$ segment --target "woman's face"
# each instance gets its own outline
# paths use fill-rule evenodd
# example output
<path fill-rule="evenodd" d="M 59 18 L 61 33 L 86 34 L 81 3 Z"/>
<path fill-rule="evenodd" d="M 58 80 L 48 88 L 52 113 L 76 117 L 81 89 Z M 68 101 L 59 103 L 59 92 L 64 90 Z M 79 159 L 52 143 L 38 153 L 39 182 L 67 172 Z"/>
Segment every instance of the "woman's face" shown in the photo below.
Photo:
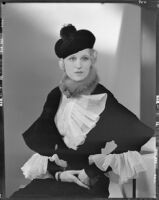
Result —
<path fill-rule="evenodd" d="M 94 60 L 92 50 L 88 49 L 85 49 L 78 52 L 67 57 L 63 60 L 64 64 L 64 69 L 69 78 L 75 81 L 80 81 L 84 79 L 88 76 L 91 67 L 92 67 Z"/>

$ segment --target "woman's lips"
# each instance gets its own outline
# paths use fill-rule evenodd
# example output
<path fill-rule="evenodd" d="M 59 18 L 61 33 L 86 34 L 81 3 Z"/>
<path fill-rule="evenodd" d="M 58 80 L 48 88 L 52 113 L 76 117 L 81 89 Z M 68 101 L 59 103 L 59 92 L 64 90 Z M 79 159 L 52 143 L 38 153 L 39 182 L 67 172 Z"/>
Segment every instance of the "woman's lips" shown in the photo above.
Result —
<path fill-rule="evenodd" d="M 80 71 L 78 71 L 74 73 L 78 74 L 82 74 L 84 72 Z"/>

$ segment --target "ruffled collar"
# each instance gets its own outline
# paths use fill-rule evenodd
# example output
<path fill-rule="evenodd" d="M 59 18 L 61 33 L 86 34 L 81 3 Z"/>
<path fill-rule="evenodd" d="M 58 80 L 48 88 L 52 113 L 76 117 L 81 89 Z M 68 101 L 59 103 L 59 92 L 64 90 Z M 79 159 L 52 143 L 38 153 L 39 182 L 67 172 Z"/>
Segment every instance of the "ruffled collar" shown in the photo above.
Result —
<path fill-rule="evenodd" d="M 91 129 L 95 127 L 99 119 L 101 114 L 105 108 L 107 96 L 106 92 L 101 94 L 87 95 L 81 95 L 80 97 L 76 98 L 68 98 L 64 95 L 62 96 L 62 100 L 59 107 L 55 117 L 55 123 L 57 127 L 59 132 L 63 137 L 63 139 L 67 147 L 72 149 L 77 150 L 78 146 L 84 143 L 85 140 L 88 133 L 89 133 Z"/>

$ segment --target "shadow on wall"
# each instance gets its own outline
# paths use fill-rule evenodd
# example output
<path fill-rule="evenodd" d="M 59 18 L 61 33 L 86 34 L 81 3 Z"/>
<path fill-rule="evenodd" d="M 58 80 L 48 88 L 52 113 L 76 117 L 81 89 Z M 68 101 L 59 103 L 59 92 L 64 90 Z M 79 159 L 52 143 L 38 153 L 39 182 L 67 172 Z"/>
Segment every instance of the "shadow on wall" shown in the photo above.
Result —
<path fill-rule="evenodd" d="M 134 113 L 140 118 L 140 66 L 140 59 L 141 61 L 140 52 L 140 33 L 141 23 L 140 19 L 141 11 L 139 6 L 124 5 L 122 22 L 118 44 L 115 54 L 110 56 L 102 54 L 98 56 L 100 57 L 99 61 L 99 71 L 101 76 L 101 80 L 104 85 L 110 89 L 118 100 L 130 110 Z M 106 69 L 104 74 L 103 72 L 104 68 Z"/>
<path fill-rule="evenodd" d="M 122 104 L 123 104 L 140 118 L 140 80 L 141 76 L 140 71 L 140 63 L 141 59 L 140 54 L 140 38 L 141 20 L 140 16 L 141 14 L 141 10 L 139 6 L 132 6 L 131 8 L 130 4 L 128 8 L 127 5 L 124 10 L 123 18 L 120 35 L 119 39 L 118 46 L 116 53 L 116 57 L 115 61 L 116 71 L 114 74 L 114 82 L 113 89 L 114 87 L 114 92 L 120 100 Z"/>

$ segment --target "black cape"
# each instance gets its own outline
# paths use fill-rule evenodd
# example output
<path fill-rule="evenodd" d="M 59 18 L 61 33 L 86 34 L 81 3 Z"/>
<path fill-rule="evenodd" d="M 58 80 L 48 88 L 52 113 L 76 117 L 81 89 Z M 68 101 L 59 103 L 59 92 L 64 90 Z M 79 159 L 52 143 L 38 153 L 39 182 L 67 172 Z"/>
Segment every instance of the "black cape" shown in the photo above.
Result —
<path fill-rule="evenodd" d="M 33 180 L 26 188 L 20 190 L 13 195 L 13 197 L 32 196 L 39 196 L 56 197 L 54 196 L 73 197 L 108 197 L 109 193 L 108 191 L 109 181 L 102 171 L 101 171 L 94 165 L 89 165 L 87 156 L 101 153 L 101 148 L 104 148 L 106 142 L 114 140 L 118 147 L 111 153 L 121 153 L 129 151 L 140 151 L 141 146 L 145 144 L 153 135 L 153 130 L 148 127 L 144 124 L 131 112 L 117 101 L 111 92 L 100 84 L 98 84 L 92 94 L 96 94 L 107 93 L 107 99 L 105 109 L 101 114 L 99 120 L 94 128 L 88 134 L 84 144 L 80 145 L 77 150 L 69 149 L 65 144 L 62 137 L 59 133 L 54 121 L 54 118 L 58 108 L 62 94 L 58 86 L 49 93 L 41 115 L 30 127 L 30 128 L 23 133 L 24 140 L 28 147 L 42 155 L 47 156 L 51 156 L 56 153 L 62 159 L 67 161 L 68 165 L 67 170 L 85 169 L 86 172 L 90 179 L 91 186 L 89 190 L 82 188 L 73 183 L 60 183 L 53 179 L 44 179 L 46 180 L 37 179 Z M 48 164 L 48 171 L 54 176 L 55 172 L 63 170 L 59 166 L 49 161 Z M 111 168 L 107 169 L 111 171 Z"/>

